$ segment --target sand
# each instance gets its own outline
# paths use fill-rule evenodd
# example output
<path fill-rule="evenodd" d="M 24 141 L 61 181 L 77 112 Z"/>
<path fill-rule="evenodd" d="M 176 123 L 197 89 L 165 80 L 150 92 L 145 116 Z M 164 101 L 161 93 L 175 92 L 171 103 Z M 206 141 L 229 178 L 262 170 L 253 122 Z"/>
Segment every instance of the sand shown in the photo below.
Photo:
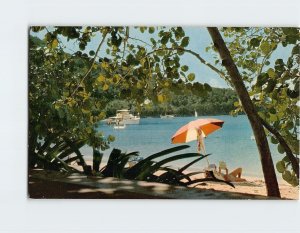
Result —
<path fill-rule="evenodd" d="M 253 194 L 267 196 L 266 187 L 265 183 L 263 180 L 256 177 L 241 177 L 243 178 L 247 180 L 248 181 L 242 182 L 232 182 L 235 186 L 235 188 L 223 183 L 209 182 L 205 182 L 204 184 L 195 186 L 195 185 L 190 186 L 192 187 L 204 189 L 212 189 L 222 191 L 227 191 L 241 193 Z M 298 200 L 299 198 L 299 191 L 298 187 L 294 187 L 290 185 L 287 183 L 280 182 L 279 185 L 280 192 L 281 194 L 281 198 L 292 199 Z M 195 176 L 194 179 L 199 178 L 204 178 L 200 176 Z"/>
<path fill-rule="evenodd" d="M 264 180 L 260 178 L 256 177 L 247 177 L 243 176 L 241 177 L 247 180 L 244 182 L 233 182 L 235 188 L 232 187 L 224 183 L 210 182 L 206 182 L 199 184 L 195 184 L 188 187 L 203 189 L 208 189 L 222 191 L 226 191 L 240 193 L 260 195 L 267 196 L 266 187 Z M 280 180 L 279 183 L 279 187 L 281 195 L 281 198 L 288 199 L 299 200 L 299 187 L 294 187 L 284 181 Z M 204 178 L 203 174 L 200 174 L 192 176 L 192 180 L 197 179 Z M 87 161 L 87 165 L 92 165 L 92 161 Z M 100 168 L 104 167 L 106 163 L 101 163 Z M 73 166 L 77 169 L 82 169 L 75 164 Z M 159 171 L 155 174 L 160 175 L 158 174 L 164 173 Z M 187 173 L 194 172 L 186 170 Z"/>

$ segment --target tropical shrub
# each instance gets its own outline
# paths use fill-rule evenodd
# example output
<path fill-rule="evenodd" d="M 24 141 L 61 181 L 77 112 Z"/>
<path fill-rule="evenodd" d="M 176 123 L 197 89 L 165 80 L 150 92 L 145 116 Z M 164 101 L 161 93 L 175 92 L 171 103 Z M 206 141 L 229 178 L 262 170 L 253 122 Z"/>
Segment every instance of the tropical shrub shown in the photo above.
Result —
<path fill-rule="evenodd" d="M 197 175 L 203 171 L 184 173 L 190 166 L 203 159 L 211 154 L 204 155 L 196 153 L 183 153 L 163 158 L 167 155 L 190 147 L 187 145 L 182 145 L 167 149 L 151 155 L 142 160 L 138 162 L 133 166 L 128 168 L 126 165 L 131 156 L 138 156 L 139 152 L 123 153 L 117 149 L 113 149 L 110 155 L 106 166 L 102 168 L 100 172 L 102 176 L 108 176 L 127 179 L 148 181 L 155 182 L 165 183 L 174 185 L 189 186 L 187 185 L 197 184 L 206 181 L 222 182 L 234 187 L 231 183 L 222 180 L 218 180 L 212 173 L 212 178 L 208 178 L 192 180 L 191 176 Z M 166 165 L 171 162 L 187 158 L 195 158 L 194 160 L 182 167 L 177 170 L 170 167 Z M 155 161 L 155 159 L 160 159 L 160 161 Z"/>
<path fill-rule="evenodd" d="M 165 158 L 166 155 L 188 148 L 188 145 L 183 145 L 170 148 L 151 155 L 141 160 L 131 167 L 126 166 L 130 158 L 139 156 L 139 152 L 135 151 L 129 153 L 125 153 L 118 149 L 113 149 L 109 157 L 106 165 L 100 168 L 101 161 L 103 156 L 97 149 L 93 148 L 93 166 L 87 165 L 83 155 L 79 149 L 86 143 L 83 141 L 76 141 L 62 140 L 51 146 L 46 142 L 41 146 L 37 152 L 38 160 L 37 167 L 47 169 L 74 173 L 83 173 L 90 176 L 113 177 L 124 179 L 137 180 L 164 183 L 174 185 L 187 186 L 207 181 L 222 182 L 234 187 L 230 182 L 219 180 L 213 176 L 213 172 L 211 175 L 212 178 L 199 179 L 193 180 L 192 176 L 202 173 L 202 171 L 185 173 L 189 167 L 210 155 L 210 154 L 203 155 L 196 153 L 182 153 Z M 177 170 L 167 166 L 168 163 L 187 158 L 195 158 L 194 160 Z M 78 170 L 70 165 L 75 161 L 82 167 L 83 171 Z M 160 161 L 154 161 L 158 159 Z"/>

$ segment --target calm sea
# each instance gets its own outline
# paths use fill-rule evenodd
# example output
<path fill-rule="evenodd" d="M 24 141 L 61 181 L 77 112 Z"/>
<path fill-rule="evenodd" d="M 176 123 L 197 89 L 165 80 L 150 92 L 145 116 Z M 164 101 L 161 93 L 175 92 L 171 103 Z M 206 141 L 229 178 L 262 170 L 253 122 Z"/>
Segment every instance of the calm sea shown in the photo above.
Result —
<path fill-rule="evenodd" d="M 209 162 L 217 164 L 221 161 L 226 161 L 229 171 L 238 167 L 242 167 L 244 175 L 251 176 L 262 177 L 262 170 L 258 152 L 255 141 L 251 139 L 252 131 L 246 115 L 236 117 L 228 116 L 216 116 L 198 117 L 201 118 L 214 118 L 222 120 L 225 122 L 222 128 L 209 135 L 205 140 L 206 152 L 211 154 L 208 158 Z M 171 144 L 171 137 L 179 128 L 190 121 L 197 119 L 193 117 L 176 117 L 173 119 L 149 118 L 142 118 L 139 125 L 129 125 L 124 129 L 114 129 L 113 127 L 103 124 L 99 125 L 98 130 L 103 132 L 107 135 L 110 134 L 115 136 L 116 140 L 111 144 L 111 148 L 104 152 L 104 161 L 107 161 L 108 155 L 114 147 L 128 152 L 133 151 L 139 151 L 141 157 L 147 157 L 152 154 L 180 144 Z M 275 163 L 284 156 L 278 153 L 275 145 L 270 144 L 272 154 L 274 163 Z M 182 152 L 197 152 L 196 140 L 187 144 L 191 147 L 173 154 L 174 155 Z M 191 161 L 193 159 L 184 159 L 179 161 L 170 163 L 172 167 L 177 168 Z M 190 167 L 192 170 L 203 169 L 207 164 L 205 159 Z M 90 158 L 91 150 L 87 148 L 83 148 L 83 152 Z"/>

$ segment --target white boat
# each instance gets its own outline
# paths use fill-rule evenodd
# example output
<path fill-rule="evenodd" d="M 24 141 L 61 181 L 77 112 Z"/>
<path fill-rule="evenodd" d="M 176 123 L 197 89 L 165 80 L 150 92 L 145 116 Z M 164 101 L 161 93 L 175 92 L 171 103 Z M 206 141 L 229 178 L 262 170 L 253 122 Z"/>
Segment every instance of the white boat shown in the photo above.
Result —
<path fill-rule="evenodd" d="M 124 124 L 117 124 L 113 126 L 115 130 L 116 129 L 125 129 L 126 127 L 126 125 Z"/>
<path fill-rule="evenodd" d="M 196 110 L 195 111 L 195 118 L 199 117 L 198 116 L 198 114 Z"/>
<path fill-rule="evenodd" d="M 160 118 L 164 119 L 168 119 L 176 117 L 175 116 L 170 114 L 168 115 L 160 115 Z"/>
<path fill-rule="evenodd" d="M 253 134 L 250 138 L 251 140 L 255 140 L 255 138 Z"/>
<path fill-rule="evenodd" d="M 135 116 L 128 111 L 130 110 L 124 109 L 120 110 L 117 110 L 116 116 L 108 118 L 108 121 L 107 119 L 108 124 L 116 124 L 118 121 L 121 124 L 127 125 L 128 124 L 139 124 L 140 120 L 140 118 L 139 116 Z"/>

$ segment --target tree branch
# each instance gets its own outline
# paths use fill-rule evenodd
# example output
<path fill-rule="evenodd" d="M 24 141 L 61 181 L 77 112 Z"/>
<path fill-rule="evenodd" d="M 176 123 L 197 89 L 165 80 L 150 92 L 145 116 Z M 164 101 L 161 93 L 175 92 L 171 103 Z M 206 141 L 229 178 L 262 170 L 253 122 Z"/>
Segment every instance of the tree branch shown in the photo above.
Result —
<path fill-rule="evenodd" d="M 197 53 L 191 50 L 180 47 L 175 47 L 177 48 L 162 48 L 156 49 L 148 53 L 147 54 L 143 59 L 148 56 L 156 52 L 161 51 L 170 51 L 174 50 L 186 52 L 196 57 L 200 62 L 208 67 L 219 75 L 226 81 L 230 83 L 230 82 L 226 76 L 224 72 L 216 68 L 216 67 L 209 63 L 204 59 Z"/>
<path fill-rule="evenodd" d="M 262 72 L 264 66 L 267 60 L 271 55 L 274 51 L 275 50 L 272 50 L 263 58 L 262 65 L 258 71 L 257 76 L 259 76 Z"/>
<path fill-rule="evenodd" d="M 153 46 L 148 43 L 140 39 L 133 37 L 128 36 L 129 39 L 135 40 L 141 42 L 150 47 L 151 47 Z"/>
<path fill-rule="evenodd" d="M 125 32 L 125 36 L 123 46 L 123 50 L 122 59 L 120 60 L 123 60 L 125 55 L 126 47 L 127 42 L 129 37 L 129 27 L 126 27 Z"/>
<path fill-rule="evenodd" d="M 214 66 L 209 63 L 204 59 L 197 53 L 191 50 L 180 47 L 176 47 L 174 48 L 162 48 L 156 49 L 146 54 L 146 55 L 143 59 L 148 56 L 156 52 L 161 51 L 170 51 L 174 50 L 181 51 L 189 53 L 194 56 L 203 64 L 209 67 L 209 68 L 217 73 L 223 78 L 228 81 L 225 75 L 222 71 L 218 69 Z"/>
<path fill-rule="evenodd" d="M 286 142 L 285 140 L 276 129 L 266 122 L 264 119 L 260 118 L 261 121 L 263 125 L 268 131 L 274 135 L 279 142 L 280 144 L 284 149 L 291 163 L 293 169 L 296 174 L 298 179 L 299 179 L 299 164 L 295 156 L 294 156 L 292 151 L 289 146 Z"/>
<path fill-rule="evenodd" d="M 107 34 L 107 33 L 106 31 L 103 35 L 103 37 L 99 45 L 98 46 L 98 47 L 95 54 L 91 65 L 89 69 L 85 74 L 71 95 L 72 97 L 75 94 L 78 89 L 82 84 L 87 77 L 90 73 L 91 72 L 94 65 L 99 51 L 106 38 Z"/>

